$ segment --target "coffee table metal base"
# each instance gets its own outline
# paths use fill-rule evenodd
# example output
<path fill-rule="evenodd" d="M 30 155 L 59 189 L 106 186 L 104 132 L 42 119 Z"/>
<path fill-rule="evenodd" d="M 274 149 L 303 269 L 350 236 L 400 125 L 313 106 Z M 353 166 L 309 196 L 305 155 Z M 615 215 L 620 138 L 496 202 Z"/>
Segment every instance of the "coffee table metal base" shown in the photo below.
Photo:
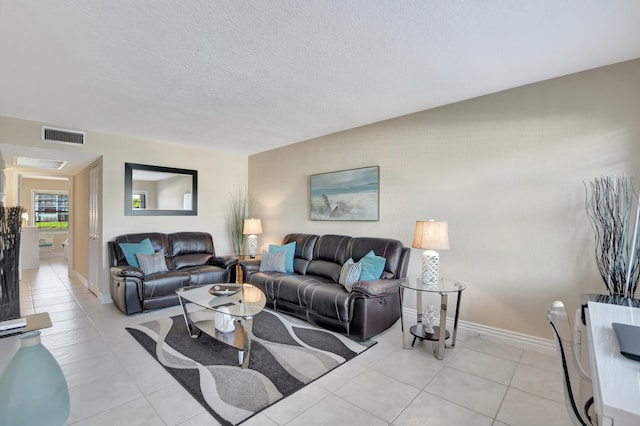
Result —
<path fill-rule="evenodd" d="M 205 309 L 196 311 L 189 313 L 186 307 L 185 301 L 179 296 L 179 300 L 183 311 L 183 314 L 189 335 L 194 339 L 200 337 L 202 332 L 219 341 L 238 350 L 239 365 L 243 368 L 247 368 L 249 364 L 253 317 L 248 317 L 242 320 L 234 320 L 235 330 L 230 332 L 221 332 L 215 328 L 215 321 L 212 317 L 212 312 Z"/>

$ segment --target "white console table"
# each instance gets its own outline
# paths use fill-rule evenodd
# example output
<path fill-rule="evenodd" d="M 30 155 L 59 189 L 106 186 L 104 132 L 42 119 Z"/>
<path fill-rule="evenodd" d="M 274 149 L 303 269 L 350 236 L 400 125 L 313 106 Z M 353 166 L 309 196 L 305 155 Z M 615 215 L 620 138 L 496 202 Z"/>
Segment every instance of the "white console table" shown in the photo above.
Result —
<path fill-rule="evenodd" d="M 22 228 L 21 232 L 20 253 L 20 273 L 24 269 L 31 269 L 38 268 L 40 260 L 39 257 L 39 228 L 27 226 Z"/>
<path fill-rule="evenodd" d="M 589 301 L 587 313 L 587 326 L 595 410 L 598 417 L 598 425 L 630 426 L 640 424 L 640 362 L 626 358 L 620 354 L 620 350 L 615 333 L 611 324 L 615 322 L 636 325 L 640 325 L 640 308 L 636 308 Z"/>

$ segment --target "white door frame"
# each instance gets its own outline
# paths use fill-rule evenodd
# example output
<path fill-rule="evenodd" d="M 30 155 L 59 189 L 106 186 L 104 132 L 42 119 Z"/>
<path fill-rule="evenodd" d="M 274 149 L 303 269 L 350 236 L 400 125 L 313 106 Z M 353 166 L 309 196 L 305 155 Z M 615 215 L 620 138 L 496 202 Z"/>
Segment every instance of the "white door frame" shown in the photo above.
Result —
<path fill-rule="evenodd" d="M 101 283 L 101 278 L 103 269 L 102 252 L 102 165 L 98 164 L 91 167 L 89 171 L 89 192 L 88 196 L 89 206 L 89 231 L 88 252 L 89 268 L 88 279 L 88 289 L 102 300 Z"/>

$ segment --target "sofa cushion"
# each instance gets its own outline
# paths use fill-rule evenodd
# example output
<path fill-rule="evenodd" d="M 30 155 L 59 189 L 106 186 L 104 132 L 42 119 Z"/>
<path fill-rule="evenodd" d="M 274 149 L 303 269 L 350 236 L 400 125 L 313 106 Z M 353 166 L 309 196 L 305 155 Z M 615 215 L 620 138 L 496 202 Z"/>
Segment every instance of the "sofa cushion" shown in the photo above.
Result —
<path fill-rule="evenodd" d="M 348 258 L 354 256 L 347 256 L 347 252 L 348 244 L 352 237 L 337 235 L 325 235 L 318 238 L 318 240 L 315 245 L 313 255 L 313 260 L 323 260 L 329 262 L 335 263 L 341 266 Z"/>
<path fill-rule="evenodd" d="M 211 265 L 198 265 L 200 266 L 187 267 L 180 269 L 181 272 L 185 272 L 189 274 L 189 285 L 200 285 L 216 283 L 225 283 L 229 282 L 229 270 L 227 269 Z"/>
<path fill-rule="evenodd" d="M 315 286 L 322 285 L 329 283 L 337 284 L 329 279 L 321 277 L 272 273 L 272 275 L 267 283 L 267 289 L 272 294 L 272 298 L 278 301 L 284 301 L 306 308 L 307 299 L 306 294 L 310 292 Z"/>
<path fill-rule="evenodd" d="M 303 294 L 305 299 L 304 300 L 307 310 L 323 317 L 334 319 L 343 322 L 349 322 L 349 311 L 351 298 L 349 292 L 341 285 L 335 282 L 325 283 L 318 282 L 317 285 L 309 286 Z"/>
<path fill-rule="evenodd" d="M 313 258 L 313 251 L 316 243 L 319 237 L 318 235 L 310 234 L 293 233 L 285 236 L 282 242 L 283 245 L 292 242 L 296 243 L 293 268 L 295 273 L 305 275 L 309 263 Z"/>
<path fill-rule="evenodd" d="M 380 278 L 384 269 L 386 261 L 385 257 L 377 256 L 371 249 L 365 256 L 360 259 L 358 263 L 362 264 L 362 269 L 360 277 L 361 280 L 375 280 Z"/>
<path fill-rule="evenodd" d="M 166 254 L 170 256 L 170 248 L 167 234 L 155 232 L 146 232 L 148 233 L 124 234 L 113 239 L 113 253 L 109 254 L 114 256 L 111 260 L 111 266 L 123 265 L 128 263 L 120 246 L 123 243 L 127 244 L 130 243 L 139 243 L 145 239 L 149 239 L 153 248 L 154 253 L 164 248 Z M 168 264 L 169 269 L 173 268 Z"/>
<path fill-rule="evenodd" d="M 350 240 L 349 247 L 347 251 L 348 257 L 352 257 L 354 260 L 358 260 L 365 256 L 369 251 L 373 250 L 376 255 L 386 258 L 384 269 L 382 275 L 382 279 L 395 278 L 400 278 L 399 274 L 406 272 L 403 268 L 407 266 L 402 263 L 404 247 L 402 241 L 386 238 L 364 237 L 355 237 Z"/>
<path fill-rule="evenodd" d="M 215 256 L 213 240 L 210 234 L 201 232 L 181 232 L 177 233 L 169 234 L 169 240 L 174 269 L 180 269 L 193 266 L 206 265 Z"/>
<path fill-rule="evenodd" d="M 338 283 L 341 271 L 342 265 L 340 264 L 324 260 L 314 260 L 309 263 L 307 270 L 307 275 L 317 276 L 322 277 L 334 282 L 334 283 Z"/>
<path fill-rule="evenodd" d="M 262 257 L 259 269 L 260 272 L 279 272 L 286 273 L 286 261 L 287 253 L 283 251 L 275 253 L 271 253 L 263 250 Z"/>
<path fill-rule="evenodd" d="M 283 252 L 286 254 L 285 263 L 285 272 L 290 273 L 294 272 L 293 264 L 294 266 L 294 258 L 296 245 L 296 241 L 279 246 L 280 245 L 270 244 L 269 247 L 269 253 L 278 253 Z"/>
<path fill-rule="evenodd" d="M 173 270 L 145 276 L 142 286 L 143 290 L 142 299 L 150 299 L 156 297 L 160 297 L 173 295 L 178 288 L 190 285 L 190 277 L 189 272 Z"/>
<path fill-rule="evenodd" d="M 119 246 L 122 251 L 127 262 L 131 266 L 140 267 L 137 257 L 138 253 L 149 255 L 153 255 L 155 253 L 153 247 L 149 238 L 146 238 L 141 241 L 137 243 L 119 243 Z"/>
<path fill-rule="evenodd" d="M 163 272 L 168 270 L 165 258 L 165 253 L 163 248 L 154 254 L 150 255 L 141 253 L 137 253 L 136 256 L 141 269 L 145 275 L 149 275 L 154 273 Z"/>

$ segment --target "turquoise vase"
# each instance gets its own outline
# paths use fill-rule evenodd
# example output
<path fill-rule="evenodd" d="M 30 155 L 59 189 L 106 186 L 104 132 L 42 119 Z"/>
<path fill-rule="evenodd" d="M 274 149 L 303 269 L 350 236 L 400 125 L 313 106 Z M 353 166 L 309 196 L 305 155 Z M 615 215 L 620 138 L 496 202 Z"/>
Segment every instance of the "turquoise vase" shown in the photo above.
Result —
<path fill-rule="evenodd" d="M 69 416 L 70 408 L 69 390 L 63 373 L 59 365 L 51 353 L 40 342 L 40 331 L 31 331 L 20 336 L 20 348 L 10 362 L 0 378 L 0 425 L 63 425 Z"/>

